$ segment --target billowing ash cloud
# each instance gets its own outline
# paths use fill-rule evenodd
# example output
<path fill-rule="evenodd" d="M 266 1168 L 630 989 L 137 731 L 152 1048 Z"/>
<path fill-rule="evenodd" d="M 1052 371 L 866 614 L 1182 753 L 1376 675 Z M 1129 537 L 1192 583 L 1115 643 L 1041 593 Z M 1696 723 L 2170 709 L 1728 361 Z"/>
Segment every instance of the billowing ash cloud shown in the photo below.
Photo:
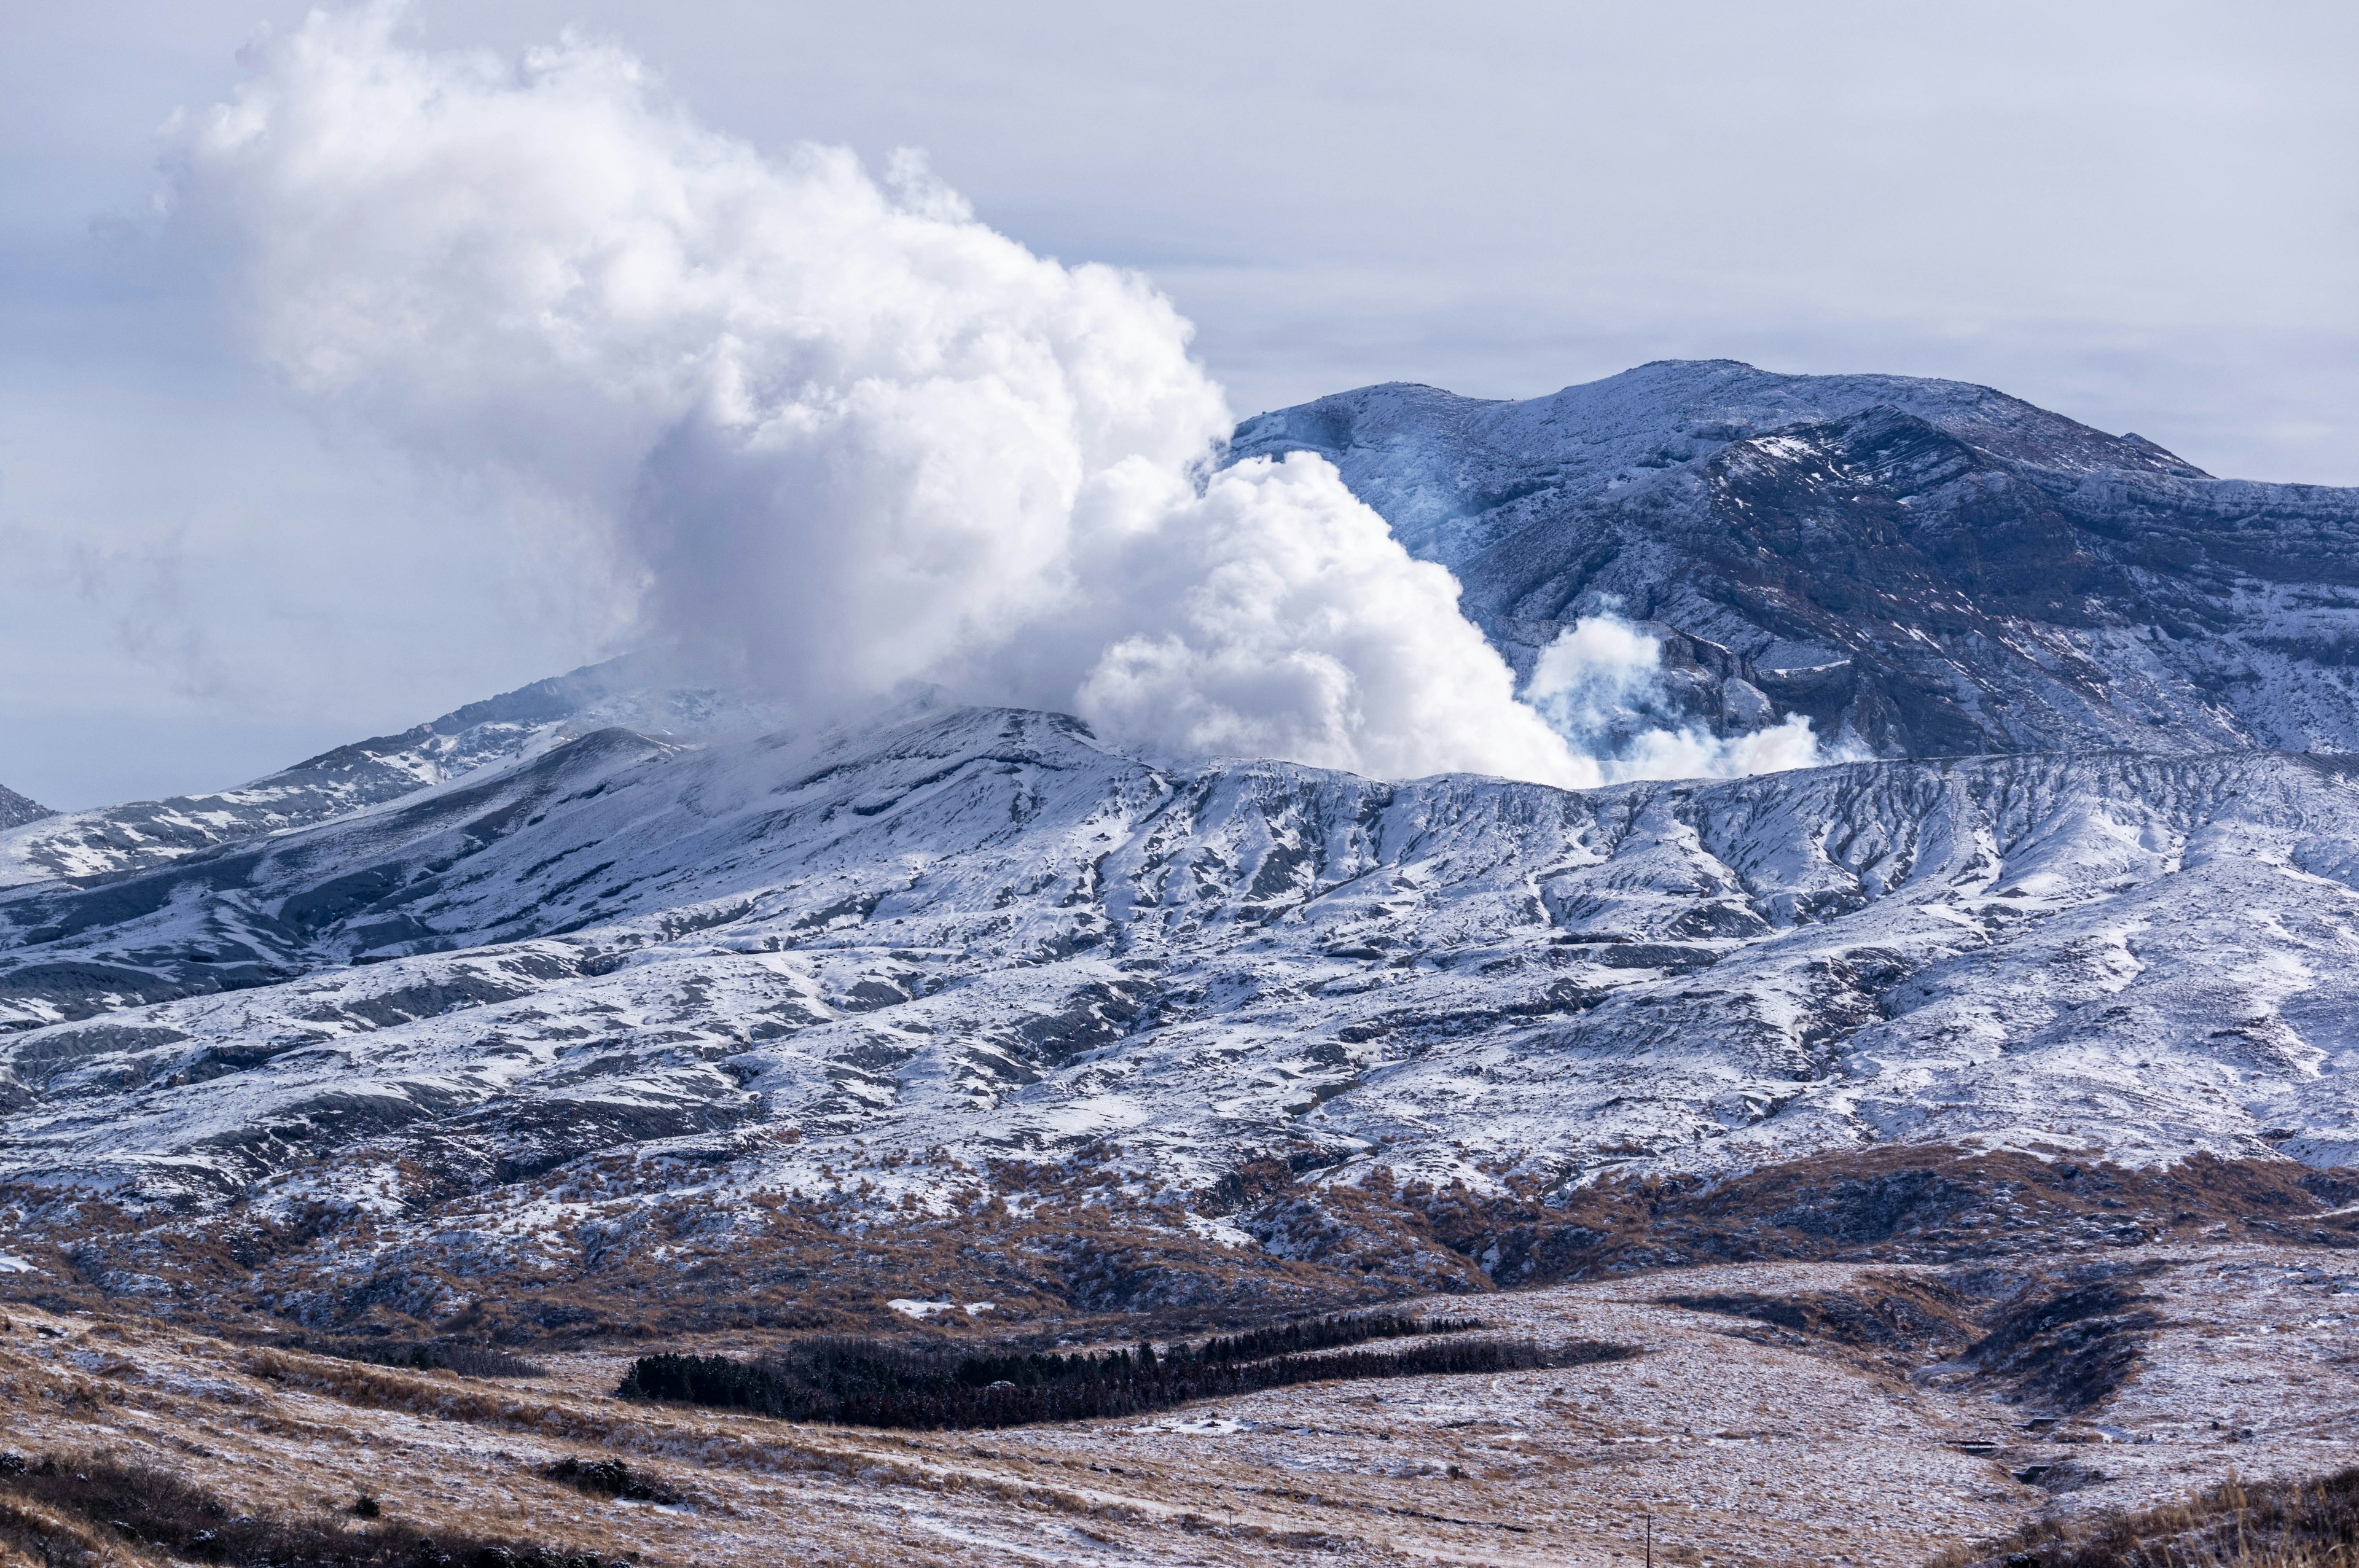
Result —
<path fill-rule="evenodd" d="M 483 54 L 427 54 L 397 39 L 397 5 L 313 15 L 298 32 L 263 41 L 235 98 L 183 128 L 176 202 L 180 231 L 227 249 L 265 354 L 303 388 L 356 412 L 433 463 L 490 480 L 578 548 L 611 557 L 649 632 L 789 698 L 825 704 L 933 680 L 972 698 L 1073 709 L 1113 736 L 1176 751 L 1273 756 L 1391 777 L 1463 769 L 1576 785 L 1603 773 L 1516 695 L 1511 672 L 1462 614 L 1447 571 L 1413 561 L 1324 461 L 1306 455 L 1209 471 L 1233 418 L 1220 389 L 1187 354 L 1190 326 L 1136 274 L 1044 260 L 981 223 L 912 158 L 873 179 L 848 150 L 806 146 L 775 158 L 697 124 L 617 49 L 571 39 L 510 64 Z"/>

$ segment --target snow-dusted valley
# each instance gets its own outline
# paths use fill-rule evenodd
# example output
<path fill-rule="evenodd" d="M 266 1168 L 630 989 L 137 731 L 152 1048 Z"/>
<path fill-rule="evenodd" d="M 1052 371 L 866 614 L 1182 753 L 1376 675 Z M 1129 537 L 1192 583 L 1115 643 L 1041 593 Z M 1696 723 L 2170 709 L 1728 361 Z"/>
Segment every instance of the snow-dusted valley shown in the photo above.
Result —
<path fill-rule="evenodd" d="M 1851 1259 L 1715 1284 L 1757 1292 L 1852 1289 L 1858 1259 L 1960 1266 L 2167 1255 L 2188 1281 L 2235 1249 L 2332 1294 L 2359 1185 L 2359 707 L 2347 660 L 2359 622 L 2359 494 L 2210 480 L 2149 443 L 2104 436 L 1981 389 L 1882 378 L 1790 379 L 1718 363 L 1651 367 L 1527 405 L 1476 405 L 1422 388 L 1374 388 L 1248 422 L 1238 453 L 1325 452 L 1417 553 L 1460 572 L 1472 612 L 1522 672 L 1582 616 L 1619 613 L 1664 647 L 1656 719 L 1729 738 L 1803 718 L 1854 761 L 1745 778 L 1636 781 L 1578 792 L 1459 774 L 1391 783 L 1268 761 L 1152 762 L 1103 742 L 1075 719 L 924 696 L 821 730 L 622 662 L 531 687 L 219 795 L 28 819 L 0 832 L 0 1288 L 50 1307 L 146 1308 L 323 1333 L 432 1332 L 572 1342 L 850 1326 L 1038 1336 L 1223 1321 L 1424 1291 L 1482 1293 L 1716 1260 Z M 1994 1472 L 2004 1390 L 1942 1386 L 1920 1470 L 1949 1488 L 1902 1532 L 1910 1549 L 2017 1517 L 2047 1460 Z M 1609 1396 L 1538 1377 L 1477 1468 L 1503 1486 L 1549 1472 L 1524 1429 L 1634 1397 L 1636 1368 Z M 1705 1358 L 1696 1325 L 1626 1308 L 1675 1287 L 1634 1280 L 1548 1301 Z M 2205 1407 L 2195 1342 L 2167 1354 L 2144 1328 L 2160 1424 Z M 1473 1524 L 1401 1552 L 1527 1561 Z M 1756 1442 L 1755 1416 L 1714 1404 L 1678 1442 Z M 1856 1375 L 1871 1405 L 1966 1342 Z M 1319 1417 L 1307 1392 L 1247 1415 L 1265 1433 Z M 1082 1526 L 1059 1560 L 1125 1558 Z M 2013 1297 L 1974 1275 L 1957 1323 Z M 1377 1475 L 1364 1433 L 1336 1475 Z M 2304 1371 L 2347 1391 L 2348 1355 Z M 1400 1462 L 1460 1470 L 1463 1444 Z M 1133 1433 L 1149 1470 L 1179 1462 Z"/>

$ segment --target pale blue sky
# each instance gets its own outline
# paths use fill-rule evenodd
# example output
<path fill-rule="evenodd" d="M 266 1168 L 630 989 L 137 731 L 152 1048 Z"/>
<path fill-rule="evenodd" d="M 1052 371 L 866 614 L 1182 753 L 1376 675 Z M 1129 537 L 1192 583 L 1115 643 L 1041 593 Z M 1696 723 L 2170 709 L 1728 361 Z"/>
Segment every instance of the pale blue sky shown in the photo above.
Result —
<path fill-rule="evenodd" d="M 1729 355 L 1786 371 L 1880 371 L 1983 380 L 2111 430 L 2134 429 L 2224 475 L 2359 484 L 2359 12 L 2346 5 L 1197 5 L 1190 6 L 426 2 L 416 12 L 424 42 L 515 50 L 572 23 L 642 53 L 700 118 L 766 146 L 813 137 L 882 154 L 913 145 L 995 225 L 1046 254 L 1144 267 L 1200 325 L 1200 350 L 1245 414 L 1375 380 L 1423 380 L 1477 395 L 1527 396 L 1655 358 Z M 302 15 L 278 0 L 92 1 L 0 16 L 0 782 L 61 806 L 233 783 L 337 741 L 389 730 L 609 651 L 564 562 L 531 557 L 486 501 L 298 407 L 212 318 L 203 277 L 147 227 L 163 120 L 223 95 L 254 28 Z"/>

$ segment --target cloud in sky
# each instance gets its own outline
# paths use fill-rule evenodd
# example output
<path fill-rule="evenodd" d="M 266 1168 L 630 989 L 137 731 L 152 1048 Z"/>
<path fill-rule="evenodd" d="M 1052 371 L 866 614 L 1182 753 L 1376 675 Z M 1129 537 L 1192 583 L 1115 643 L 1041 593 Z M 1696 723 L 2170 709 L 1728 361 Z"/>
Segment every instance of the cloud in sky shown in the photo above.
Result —
<path fill-rule="evenodd" d="M 896 145 L 920 145 L 995 226 L 1036 253 L 1142 268 L 1201 327 L 1194 344 L 1243 412 L 1391 378 L 1491 396 L 1528 396 L 1656 358 L 1733 355 L 1786 372 L 1876 370 L 1984 381 L 2109 429 L 2137 429 L 2218 473 L 2359 483 L 2359 297 L 2346 285 L 2359 209 L 2343 150 L 2359 132 L 2359 10 L 2318 0 L 2239 12 L 2190 0 L 2099 0 L 2069 9 L 2004 0 L 1964 13 L 1822 0 L 1675 12 L 1582 0 L 1448 14 L 1395 0 L 1271 8 L 1218 0 L 1180 10 L 1041 0 L 1016 13 L 925 0 L 811 9 L 732 0 L 661 9 L 627 0 L 419 0 L 421 35 L 516 55 L 570 24 L 618 32 L 658 67 L 677 101 L 777 158 L 805 139 L 853 146 L 877 169 Z M 512 529 L 518 501 L 474 475 L 393 456 L 358 418 L 320 420 L 247 370 L 210 320 L 204 277 L 144 233 L 159 122 L 176 103 L 201 111 L 244 74 L 235 50 L 257 25 L 298 28 L 314 0 L 96 1 L 12 16 L 0 63 L 0 779 L 65 805 L 226 783 L 616 649 L 592 588 L 615 575 L 577 529 Z M 181 592 L 159 598 L 138 563 L 174 549 Z M 180 667 L 199 630 L 209 678 Z M 90 598 L 83 567 L 116 562 Z"/>
<path fill-rule="evenodd" d="M 1210 468 L 1234 420 L 1223 392 L 1188 354 L 1189 325 L 1139 274 L 1042 259 L 984 224 L 911 157 L 876 181 L 846 149 L 803 144 L 774 158 L 699 124 L 617 47 L 571 39 L 507 62 L 486 53 L 428 53 L 399 41 L 395 4 L 312 17 L 255 49 L 254 72 L 230 101 L 186 123 L 175 201 L 179 233 L 226 256 L 260 350 L 304 392 L 342 405 L 431 462 L 483 474 L 591 553 L 610 556 L 654 638 L 786 698 L 821 705 L 935 681 L 971 697 L 1076 709 L 1117 737 L 1169 749 L 1266 755 L 1393 776 L 1465 769 L 1562 784 L 1596 783 L 1599 771 L 1516 697 L 1508 666 L 1456 609 L 1456 585 L 1441 568 L 1415 561 L 1319 458 Z"/>

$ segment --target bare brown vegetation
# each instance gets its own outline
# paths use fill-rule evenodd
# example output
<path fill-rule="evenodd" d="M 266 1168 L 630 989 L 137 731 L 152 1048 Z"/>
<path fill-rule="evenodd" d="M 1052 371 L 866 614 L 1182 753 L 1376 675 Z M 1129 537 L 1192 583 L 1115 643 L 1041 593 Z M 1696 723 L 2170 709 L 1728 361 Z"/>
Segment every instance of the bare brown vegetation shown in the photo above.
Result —
<path fill-rule="evenodd" d="M 2085 1518 L 2045 1519 L 1995 1542 L 1951 1550 L 1937 1559 L 1933 1568 L 2347 1568 L 2359 1562 L 2359 1468 L 2348 1468 L 2324 1478 L 2248 1485 L 2230 1478 L 2183 1501 L 2136 1510 L 2109 1509 Z"/>
<path fill-rule="evenodd" d="M 2153 1509 L 2230 1473 L 2275 1486 L 2359 1444 L 2350 1383 L 2359 1269 L 2327 1249 L 2233 1247 L 2086 1252 L 2024 1267 L 1817 1263 L 1716 1265 L 1485 1296 L 1484 1332 L 1509 1342 L 1590 1339 L 1644 1347 L 1643 1358 L 1579 1366 L 1270 1388 L 1125 1417 L 982 1432 L 878 1431 L 613 1398 L 628 1351 L 536 1348 L 544 1377 L 492 1380 L 233 1341 L 146 1314 L 0 1313 L 0 1433 L 22 1454 L 91 1454 L 184 1482 L 238 1517 L 320 1529 L 333 1544 L 417 1536 L 596 1554 L 648 1567 L 769 1568 L 779 1561 L 865 1565 L 1000 1564 L 1043 1557 L 1080 1564 L 1466 1563 L 1503 1568 L 1636 1561 L 1645 1518 L 1653 1517 L 1658 1562 L 1770 1566 L 1922 1563 L 1958 1541 L 1999 1541 L 2036 1518 L 2054 1523 L 2042 1541 L 2082 1540 L 2086 1520 Z M 2127 1376 L 2076 1413 L 2071 1381 L 2037 1375 L 2038 1347 L 2144 1312 Z M 42 1562 L 51 1541 L 130 1568 L 162 1550 L 85 1516 L 21 1497 L 38 1534 L 0 1549 L 6 1568 Z M 1030 1332 L 971 1324 L 930 1337 L 941 1348 L 1029 1355 Z M 786 1340 L 734 1330 L 686 1341 L 697 1354 L 750 1362 Z M 1462 1298 L 1427 1299 L 1416 1311 L 1446 1314 Z"/>
<path fill-rule="evenodd" d="M 895 1296 L 943 1296 L 993 1303 L 992 1324 L 929 1323 L 942 1335 L 1023 1323 L 1066 1336 L 1192 1333 L 1440 1292 L 1460 1293 L 1710 1262 L 1778 1260 L 1935 1261 L 2041 1260 L 2063 1249 L 2241 1240 L 2340 1248 L 2359 1243 L 2359 1215 L 2339 1210 L 2359 1185 L 2279 1162 L 2196 1159 L 2162 1171 L 1927 1147 L 1876 1150 L 1766 1168 L 1719 1182 L 1652 1178 L 1566 1189 L 1547 1173 L 1503 1164 L 1495 1193 L 1398 1182 L 1380 1168 L 1359 1185 L 1324 1185 L 1280 1157 L 1252 1160 L 1210 1188 L 1186 1193 L 1136 1181 L 1118 1146 L 1103 1145 L 1059 1162 L 934 1170 L 949 1204 L 875 1214 L 861 1199 L 862 1172 L 842 1168 L 821 1193 L 749 1192 L 716 1207 L 702 1172 L 585 1162 L 483 1190 L 418 1195 L 451 1243 L 397 1246 L 367 1213 L 147 1215 L 30 1188 L 0 1192 L 24 1217 L 9 1245 L 45 1271 L 0 1275 L 0 1297 L 65 1310 L 162 1303 L 237 1330 L 294 1329 L 312 1343 L 526 1357 L 544 1346 L 648 1342 L 697 1333 L 863 1334 L 902 1325 L 881 1304 Z M 586 1206 L 585 1219 L 516 1249 L 489 1245 L 501 1216 L 539 1200 Z M 1191 1222 L 1221 1217 L 1264 1245 L 1227 1245 Z M 878 1157 L 905 1176 L 925 1162 L 894 1152 Z"/>
<path fill-rule="evenodd" d="M 223 1499 L 172 1473 L 99 1451 L 0 1459 L 0 1538 L 27 1558 L 60 1568 L 94 1568 L 112 1560 L 116 1543 L 226 1568 L 602 1568 L 601 1559 L 591 1552 L 445 1530 L 431 1533 L 417 1525 L 392 1521 L 354 1526 L 327 1517 L 289 1518 L 234 1511 Z M 372 1519 L 379 1510 L 364 1494 L 355 1513 Z"/>

